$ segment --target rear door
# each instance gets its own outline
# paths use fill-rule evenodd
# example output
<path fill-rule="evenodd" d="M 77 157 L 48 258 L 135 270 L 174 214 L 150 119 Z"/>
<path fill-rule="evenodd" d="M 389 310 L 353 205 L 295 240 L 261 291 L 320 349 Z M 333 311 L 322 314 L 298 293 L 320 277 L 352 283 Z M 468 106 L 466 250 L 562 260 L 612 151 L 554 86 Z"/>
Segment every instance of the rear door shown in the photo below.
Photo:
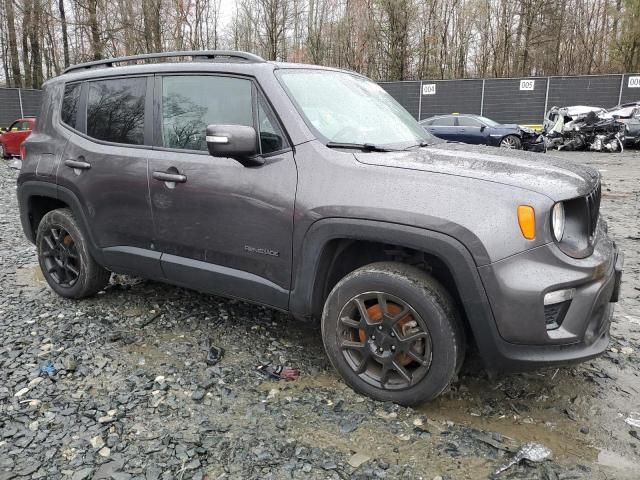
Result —
<path fill-rule="evenodd" d="M 116 271 L 135 273 L 154 278 L 160 277 L 159 253 L 153 251 L 152 240 L 153 227 L 148 196 L 147 163 L 150 156 L 152 99 L 146 88 L 152 85 L 153 76 L 99 79 L 65 86 L 61 119 L 70 134 L 57 174 L 58 184 L 74 193 L 83 205 L 93 241 L 103 252 L 106 266 Z"/>
<path fill-rule="evenodd" d="M 456 137 L 455 117 L 451 116 L 443 116 L 441 117 L 436 117 L 427 128 L 429 132 L 438 137 L 446 140 L 455 141 L 459 141 Z"/>
<path fill-rule="evenodd" d="M 174 283 L 209 292 L 247 299 L 286 309 L 291 275 L 293 213 L 297 180 L 297 171 L 292 150 L 282 129 L 267 100 L 251 78 L 225 75 L 199 74 L 158 76 L 156 82 L 156 148 L 149 163 L 150 191 L 157 249 L 162 252 L 161 266 L 166 277 Z M 233 159 L 212 157 L 208 153 L 205 139 L 206 127 L 211 124 L 231 124 L 253 126 L 258 132 L 264 165 L 247 167 Z M 154 178 L 159 173 L 173 173 L 183 176 L 184 182 L 170 183 Z"/>

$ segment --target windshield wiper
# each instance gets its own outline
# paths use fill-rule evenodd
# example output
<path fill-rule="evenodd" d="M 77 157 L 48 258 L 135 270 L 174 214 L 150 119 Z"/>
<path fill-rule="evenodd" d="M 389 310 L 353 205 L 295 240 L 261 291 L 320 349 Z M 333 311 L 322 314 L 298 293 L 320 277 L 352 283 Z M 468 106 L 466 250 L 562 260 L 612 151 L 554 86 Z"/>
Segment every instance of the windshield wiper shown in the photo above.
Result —
<path fill-rule="evenodd" d="M 326 143 L 327 148 L 334 148 L 355 149 L 364 151 L 385 152 L 400 151 L 379 146 L 369 143 L 365 143 L 361 144 L 357 143 L 351 143 L 331 142 L 331 141 Z"/>
<path fill-rule="evenodd" d="M 416 144 L 412 145 L 411 145 L 405 148 L 404 150 L 407 150 L 418 147 L 426 147 L 430 145 L 432 145 L 431 144 L 425 141 L 422 141 Z"/>

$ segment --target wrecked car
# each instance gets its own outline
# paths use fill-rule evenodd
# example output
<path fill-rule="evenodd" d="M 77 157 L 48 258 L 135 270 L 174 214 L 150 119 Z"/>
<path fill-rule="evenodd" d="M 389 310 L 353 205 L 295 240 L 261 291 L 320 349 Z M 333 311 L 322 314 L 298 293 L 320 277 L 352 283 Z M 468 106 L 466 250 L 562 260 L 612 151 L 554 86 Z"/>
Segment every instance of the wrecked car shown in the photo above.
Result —
<path fill-rule="evenodd" d="M 544 132 L 548 147 L 569 150 L 578 150 L 587 149 L 598 151 L 616 152 L 623 149 L 624 125 L 608 115 L 604 108 L 587 106 L 557 107 L 553 106 L 545 116 L 544 125 Z"/>
<path fill-rule="evenodd" d="M 607 115 L 624 124 L 625 128 L 624 127 L 623 143 L 625 147 L 640 147 L 640 102 L 633 102 L 631 103 L 619 105 L 607 110 Z"/>
<path fill-rule="evenodd" d="M 44 84 L 41 122 L 23 145 L 26 153 L 17 188 L 21 222 L 26 237 L 35 244 L 39 265 L 50 288 L 63 298 L 80 299 L 97 294 L 108 284 L 111 272 L 129 274 L 267 306 L 301 319 L 318 319 L 328 360 L 352 389 L 376 399 L 410 406 L 435 398 L 448 388 L 462 366 L 468 346 L 474 346 L 490 372 L 526 369 L 589 359 L 607 350 L 612 313 L 619 296 L 623 258 L 600 216 L 601 179 L 597 170 L 526 152 L 439 142 L 381 87 L 360 74 L 332 68 L 266 61 L 250 53 L 227 51 L 165 52 L 102 60 L 74 66 Z"/>
<path fill-rule="evenodd" d="M 451 114 L 449 115 L 437 115 L 420 121 L 420 125 L 433 135 L 444 140 L 472 144 L 480 144 L 512 149 L 519 149 L 536 152 L 546 152 L 546 145 L 543 137 L 530 128 L 515 124 L 502 124 L 483 116 L 471 114 Z"/>

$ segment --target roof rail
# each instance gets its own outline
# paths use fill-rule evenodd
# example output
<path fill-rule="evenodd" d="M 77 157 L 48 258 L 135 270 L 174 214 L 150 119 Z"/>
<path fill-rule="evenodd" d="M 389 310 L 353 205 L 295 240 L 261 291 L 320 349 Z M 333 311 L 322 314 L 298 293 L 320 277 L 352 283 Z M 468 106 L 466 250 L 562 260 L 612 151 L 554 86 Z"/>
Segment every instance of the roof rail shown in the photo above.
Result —
<path fill-rule="evenodd" d="M 65 69 L 63 73 L 68 73 L 74 71 L 94 68 L 99 67 L 113 67 L 115 63 L 119 63 L 163 58 L 180 57 L 192 57 L 193 61 L 200 60 L 212 60 L 216 58 L 225 57 L 232 59 L 236 59 L 243 60 L 254 63 L 262 63 L 266 61 L 258 55 L 240 51 L 224 50 L 205 50 L 197 51 L 177 51 L 135 55 L 104 59 L 73 65 Z"/>

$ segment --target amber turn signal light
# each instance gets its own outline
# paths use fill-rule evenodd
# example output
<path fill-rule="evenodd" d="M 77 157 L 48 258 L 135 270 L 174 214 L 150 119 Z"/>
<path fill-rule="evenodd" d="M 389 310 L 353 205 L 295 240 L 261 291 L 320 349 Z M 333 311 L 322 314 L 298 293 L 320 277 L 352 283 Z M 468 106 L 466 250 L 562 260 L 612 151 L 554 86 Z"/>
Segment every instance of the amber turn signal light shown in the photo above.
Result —
<path fill-rule="evenodd" d="M 518 217 L 518 221 L 520 228 L 522 234 L 526 239 L 531 240 L 535 239 L 535 232 L 536 228 L 535 223 L 535 212 L 532 206 L 525 205 L 519 205 L 517 211 Z"/>

